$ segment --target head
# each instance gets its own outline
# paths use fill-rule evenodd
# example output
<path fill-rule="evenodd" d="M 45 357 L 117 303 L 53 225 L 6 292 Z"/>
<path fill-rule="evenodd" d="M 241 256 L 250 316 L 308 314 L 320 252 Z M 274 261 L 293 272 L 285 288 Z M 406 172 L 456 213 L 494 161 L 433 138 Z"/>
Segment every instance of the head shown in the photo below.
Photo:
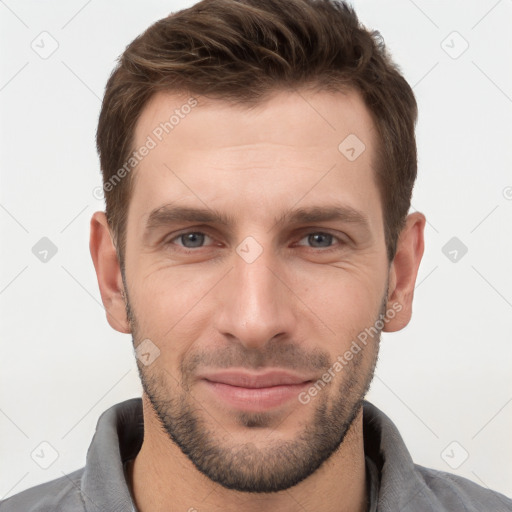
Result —
<path fill-rule="evenodd" d="M 379 35 L 363 28 L 352 9 L 340 2 L 305 0 L 206 0 L 155 23 L 127 47 L 107 84 L 96 136 L 104 185 L 107 212 L 96 212 L 91 223 L 91 250 L 109 323 L 118 331 L 132 334 L 134 346 L 150 356 L 137 359 L 145 396 L 153 417 L 201 473 L 228 488 L 258 493 L 283 490 L 308 477 L 338 449 L 358 416 L 375 369 L 381 331 L 399 330 L 409 323 L 415 279 L 423 251 L 424 217 L 418 213 L 407 216 L 416 172 L 416 105 L 412 91 L 389 56 Z M 215 378 L 232 379 L 228 372 L 294 381 L 272 400 L 243 399 Z"/>

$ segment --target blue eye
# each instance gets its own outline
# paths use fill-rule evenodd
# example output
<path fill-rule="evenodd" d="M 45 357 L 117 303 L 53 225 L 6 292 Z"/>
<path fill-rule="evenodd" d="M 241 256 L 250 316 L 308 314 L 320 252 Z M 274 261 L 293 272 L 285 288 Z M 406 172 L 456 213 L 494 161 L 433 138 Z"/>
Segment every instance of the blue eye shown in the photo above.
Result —
<path fill-rule="evenodd" d="M 210 238 L 207 235 L 201 232 L 187 232 L 179 235 L 171 240 L 169 241 L 172 242 L 175 240 L 180 240 L 184 248 L 195 248 L 202 247 L 206 238 Z"/>
<path fill-rule="evenodd" d="M 310 232 L 300 240 L 307 240 L 307 244 L 312 248 L 329 248 L 333 246 L 333 241 L 337 240 L 340 244 L 343 242 L 339 238 L 331 234 L 324 232 Z M 306 244 L 304 244 L 297 244 L 302 246 Z"/>
<path fill-rule="evenodd" d="M 328 247 L 332 244 L 334 236 L 330 234 L 326 233 L 319 232 L 310 234 L 306 237 L 309 243 L 314 247 Z"/>
<path fill-rule="evenodd" d="M 318 231 L 314 231 L 305 234 L 296 245 L 308 247 L 312 249 L 323 249 L 325 253 L 329 249 L 336 249 L 336 246 L 343 246 L 345 241 L 334 235 L 326 232 Z M 211 245 L 213 241 L 212 237 L 201 231 L 188 231 L 177 235 L 167 241 L 165 245 L 176 245 L 184 249 L 197 249 Z"/>

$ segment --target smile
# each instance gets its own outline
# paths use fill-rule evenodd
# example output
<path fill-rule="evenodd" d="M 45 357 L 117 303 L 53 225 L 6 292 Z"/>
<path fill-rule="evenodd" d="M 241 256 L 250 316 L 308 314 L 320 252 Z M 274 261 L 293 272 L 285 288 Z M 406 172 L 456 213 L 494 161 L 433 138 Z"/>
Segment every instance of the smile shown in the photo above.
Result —
<path fill-rule="evenodd" d="M 296 399 L 299 393 L 311 383 L 310 378 L 281 371 L 274 371 L 263 374 L 254 374 L 243 372 L 228 371 L 204 376 L 200 379 L 210 394 L 214 394 L 215 398 L 236 409 L 255 412 L 269 410 L 283 405 L 291 400 Z"/>

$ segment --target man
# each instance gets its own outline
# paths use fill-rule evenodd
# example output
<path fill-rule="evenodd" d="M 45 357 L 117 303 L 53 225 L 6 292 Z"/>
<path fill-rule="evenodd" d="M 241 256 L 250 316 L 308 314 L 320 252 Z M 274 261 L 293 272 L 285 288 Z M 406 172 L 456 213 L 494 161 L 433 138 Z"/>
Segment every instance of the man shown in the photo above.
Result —
<path fill-rule="evenodd" d="M 235 511 L 455 511 L 512 510 L 512 500 L 462 478 L 414 465 L 395 426 L 382 412 L 364 400 L 377 362 L 380 333 L 403 329 L 410 320 L 415 280 L 423 253 L 425 216 L 418 212 L 407 215 L 416 174 L 415 120 L 417 115 L 414 94 L 384 50 L 381 39 L 361 27 L 353 10 L 341 2 L 305 0 L 206 0 L 157 22 L 127 48 L 107 85 L 97 134 L 107 212 L 96 212 L 91 221 L 90 248 L 108 321 L 115 330 L 132 334 L 144 396 L 119 404 L 102 414 L 83 469 L 9 498 L 0 504 L 2 511 Z"/>

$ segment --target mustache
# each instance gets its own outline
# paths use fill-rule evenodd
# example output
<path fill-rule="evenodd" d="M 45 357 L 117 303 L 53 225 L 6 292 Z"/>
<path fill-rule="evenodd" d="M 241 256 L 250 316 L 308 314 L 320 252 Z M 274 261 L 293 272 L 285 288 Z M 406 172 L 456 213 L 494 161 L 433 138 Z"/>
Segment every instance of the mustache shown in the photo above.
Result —
<path fill-rule="evenodd" d="M 268 367 L 274 367 L 308 373 L 325 370 L 330 366 L 330 357 L 328 353 L 318 348 L 307 350 L 296 344 L 275 340 L 258 349 L 249 349 L 239 344 L 231 344 L 221 349 L 217 348 L 212 351 L 189 354 L 180 365 L 182 375 L 192 375 L 197 373 L 198 368 L 205 367 L 209 368 L 224 369 L 235 367 L 239 367 L 256 370 Z"/>

